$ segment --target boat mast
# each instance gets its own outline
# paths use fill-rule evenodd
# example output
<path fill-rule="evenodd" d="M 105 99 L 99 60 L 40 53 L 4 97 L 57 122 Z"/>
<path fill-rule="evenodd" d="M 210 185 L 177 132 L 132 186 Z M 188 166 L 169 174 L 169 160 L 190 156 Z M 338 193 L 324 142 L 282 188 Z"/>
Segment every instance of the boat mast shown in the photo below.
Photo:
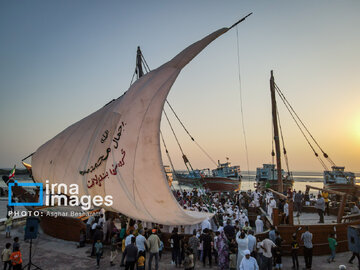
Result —
<path fill-rule="evenodd" d="M 135 71 L 137 75 L 137 79 L 138 79 L 144 75 L 143 70 L 142 64 L 143 66 L 142 59 L 142 53 L 140 49 L 140 46 L 137 47 L 136 65 L 136 71 Z"/>
<path fill-rule="evenodd" d="M 277 118 L 277 110 L 275 92 L 275 83 L 273 73 L 271 69 L 270 88 L 271 93 L 272 111 L 273 124 L 274 134 L 275 147 L 276 155 L 277 177 L 278 179 L 278 192 L 283 193 L 283 184 L 282 180 L 281 163 L 281 154 L 280 149 L 279 134 Z"/>

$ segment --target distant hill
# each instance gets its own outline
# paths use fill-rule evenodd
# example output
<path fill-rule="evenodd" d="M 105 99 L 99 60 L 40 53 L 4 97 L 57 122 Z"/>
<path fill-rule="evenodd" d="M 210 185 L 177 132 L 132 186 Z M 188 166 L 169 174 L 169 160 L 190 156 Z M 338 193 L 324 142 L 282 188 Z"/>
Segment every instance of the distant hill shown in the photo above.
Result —
<path fill-rule="evenodd" d="M 28 173 L 27 169 L 16 169 L 15 174 L 16 175 L 29 175 L 29 171 Z M 0 169 L 0 175 L 8 175 L 10 171 L 9 169 Z"/>

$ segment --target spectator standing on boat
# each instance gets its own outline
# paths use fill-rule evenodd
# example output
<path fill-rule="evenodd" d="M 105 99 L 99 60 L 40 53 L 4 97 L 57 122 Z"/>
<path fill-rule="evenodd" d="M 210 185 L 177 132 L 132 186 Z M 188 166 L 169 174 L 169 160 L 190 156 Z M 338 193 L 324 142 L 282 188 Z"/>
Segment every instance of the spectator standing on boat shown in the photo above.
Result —
<path fill-rule="evenodd" d="M 297 216 L 301 216 L 300 215 L 302 211 L 302 207 L 303 195 L 300 189 L 294 196 L 294 201 L 295 209 L 297 212 Z M 295 192 L 295 190 L 293 191 Z"/>
<path fill-rule="evenodd" d="M 324 199 L 325 203 L 325 211 L 324 216 L 326 213 L 329 217 L 330 216 L 329 209 L 329 194 L 328 192 L 323 190 L 321 194 Z"/>
<path fill-rule="evenodd" d="M 285 220 L 284 221 L 285 224 L 289 224 L 289 206 L 287 201 L 285 201 L 284 208 L 283 207 L 284 216 Z"/>
<path fill-rule="evenodd" d="M 324 223 L 324 219 L 325 205 L 325 201 L 323 197 L 322 198 L 321 194 L 318 194 L 318 198 L 315 204 L 315 208 L 317 209 L 319 215 L 319 219 L 320 218 L 318 223 Z"/>
<path fill-rule="evenodd" d="M 125 270 L 131 269 L 129 270 L 134 270 L 135 264 L 137 260 L 138 254 L 138 250 L 135 244 L 135 237 L 132 237 L 131 239 L 131 243 L 128 245 L 126 247 L 123 254 L 124 254 L 124 258 L 126 258 L 125 265 Z M 151 269 L 150 267 L 149 269 Z"/>
<path fill-rule="evenodd" d="M 360 214 L 360 211 L 355 202 L 353 203 L 352 204 L 351 210 L 350 210 L 352 215 L 355 214 Z"/>
<path fill-rule="evenodd" d="M 263 252 L 262 257 L 262 266 L 261 270 L 272 270 L 273 263 L 272 260 L 272 248 L 276 247 L 275 243 L 271 240 L 268 237 L 261 242 L 260 246 Z"/>
<path fill-rule="evenodd" d="M 11 270 L 11 265 L 12 265 L 11 263 L 10 256 L 12 252 L 11 251 L 10 246 L 11 248 L 11 243 L 6 243 L 5 248 L 2 252 L 2 261 L 4 265 L 4 268 L 2 269 L 7 270 L 7 269 Z M 9 268 L 6 267 L 9 266 Z"/>
<path fill-rule="evenodd" d="M 306 269 L 311 269 L 312 265 L 313 248 L 312 239 L 313 235 L 309 232 L 309 228 L 307 225 L 305 228 L 305 232 L 301 235 L 301 239 L 304 243 L 304 256 Z"/>
<path fill-rule="evenodd" d="M 256 230 L 256 234 L 264 232 L 263 231 L 264 224 L 263 221 L 261 220 L 261 216 L 259 215 L 258 214 L 257 219 L 255 222 Z"/>
<path fill-rule="evenodd" d="M 270 230 L 268 234 L 269 234 L 269 239 L 275 243 L 276 237 L 276 231 L 274 226 L 272 224 L 270 227 Z"/>
<path fill-rule="evenodd" d="M 158 270 L 159 256 L 160 239 L 156 233 L 157 231 L 158 230 L 154 229 L 153 228 L 152 233 L 147 240 L 147 245 L 150 254 L 148 262 L 148 270 L 151 270 L 152 262 L 153 257 L 155 257 L 155 270 Z"/>
<path fill-rule="evenodd" d="M 274 198 L 272 197 L 270 197 L 270 201 L 269 201 L 267 213 L 270 218 L 272 219 L 273 208 L 276 208 L 276 202 Z"/>
<path fill-rule="evenodd" d="M 334 233 L 331 233 L 328 238 L 329 248 L 330 246 L 330 251 L 331 253 L 329 258 L 327 259 L 328 263 L 335 262 L 336 250 L 337 242 L 334 236 Z"/>
<path fill-rule="evenodd" d="M 297 240 L 297 236 L 295 232 L 292 236 L 291 249 L 291 253 L 293 265 L 292 267 L 293 269 L 297 269 L 299 268 L 298 255 L 299 244 Z"/>
<path fill-rule="evenodd" d="M 274 242 L 276 246 L 273 250 L 274 264 L 272 265 L 275 265 L 275 269 L 277 269 L 281 270 L 282 268 L 282 241 L 283 241 L 278 231 L 275 231 L 276 237 L 275 242 Z"/>

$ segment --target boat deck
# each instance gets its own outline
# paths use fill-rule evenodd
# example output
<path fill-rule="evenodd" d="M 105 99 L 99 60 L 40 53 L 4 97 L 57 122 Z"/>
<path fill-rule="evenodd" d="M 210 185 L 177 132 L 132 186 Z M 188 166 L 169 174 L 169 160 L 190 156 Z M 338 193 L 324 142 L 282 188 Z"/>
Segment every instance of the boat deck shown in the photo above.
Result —
<path fill-rule="evenodd" d="M 293 217 L 294 223 L 294 225 L 314 225 L 319 224 L 319 215 L 316 213 L 303 213 L 299 216 L 297 216 L 297 213 L 294 213 L 294 219 Z M 333 215 L 327 216 L 328 215 L 324 216 L 324 224 L 329 224 L 336 223 L 337 221 L 337 216 Z"/>

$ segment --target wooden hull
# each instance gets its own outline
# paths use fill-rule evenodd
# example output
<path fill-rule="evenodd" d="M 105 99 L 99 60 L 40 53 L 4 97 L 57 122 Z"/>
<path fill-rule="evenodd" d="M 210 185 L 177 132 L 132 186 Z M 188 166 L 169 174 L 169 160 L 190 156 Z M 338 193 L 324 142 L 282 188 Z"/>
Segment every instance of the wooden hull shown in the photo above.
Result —
<path fill-rule="evenodd" d="M 327 189 L 336 191 L 343 192 L 348 194 L 359 198 L 360 196 L 360 186 L 358 185 L 340 184 L 324 184 L 324 188 Z"/>
<path fill-rule="evenodd" d="M 25 207 L 30 211 L 38 211 L 40 219 L 40 226 L 45 234 L 52 236 L 52 237 L 64 240 L 78 242 L 80 239 L 80 230 L 86 230 L 86 224 L 80 219 L 82 218 L 63 216 L 56 216 L 58 217 L 48 215 L 52 213 L 45 210 L 47 209 L 39 209 L 32 207 Z"/>
<path fill-rule="evenodd" d="M 241 181 L 239 179 L 220 177 L 205 177 L 196 179 L 192 178 L 178 177 L 176 178 L 179 183 L 180 184 L 187 185 L 204 187 L 212 192 L 229 192 L 234 191 L 240 189 L 241 185 Z"/>
<path fill-rule="evenodd" d="M 360 219 L 352 222 L 346 223 L 323 224 L 313 225 L 309 225 L 309 230 L 313 235 L 313 255 L 328 255 L 330 252 L 328 241 L 328 237 L 330 233 L 336 233 L 336 237 L 338 245 L 336 251 L 337 252 L 343 252 L 348 251 L 348 247 L 347 230 L 348 226 L 353 225 L 360 225 Z M 289 255 L 291 252 L 291 244 L 292 235 L 299 227 L 303 227 L 297 234 L 297 239 L 300 244 L 299 254 L 303 256 L 303 243 L 300 239 L 302 233 L 305 232 L 304 225 L 296 225 L 292 226 L 286 225 L 279 225 L 277 228 L 281 236 L 285 242 L 283 246 L 284 255 Z"/>
<path fill-rule="evenodd" d="M 290 188 L 292 189 L 294 181 L 295 180 L 283 180 L 283 190 L 286 191 Z M 269 188 L 274 190 L 277 191 L 278 191 L 278 185 L 277 181 L 268 181 L 269 185 L 270 184 Z M 265 187 L 267 182 L 265 181 L 261 181 L 257 183 L 257 187 L 262 190 L 264 190 L 267 188 Z"/>

